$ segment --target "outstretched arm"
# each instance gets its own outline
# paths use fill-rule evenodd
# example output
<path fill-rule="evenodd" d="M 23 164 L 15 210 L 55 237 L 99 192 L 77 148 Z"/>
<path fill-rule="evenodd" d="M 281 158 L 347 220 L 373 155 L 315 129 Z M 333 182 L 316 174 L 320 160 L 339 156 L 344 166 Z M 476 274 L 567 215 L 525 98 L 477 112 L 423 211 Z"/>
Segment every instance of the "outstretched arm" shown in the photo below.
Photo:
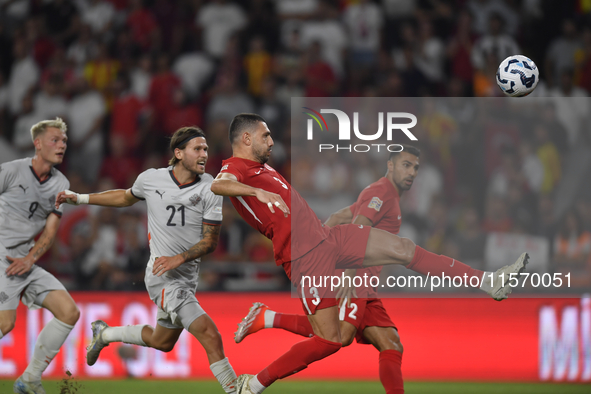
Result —
<path fill-rule="evenodd" d="M 238 181 L 235 175 L 228 173 L 220 173 L 213 182 L 211 186 L 211 190 L 214 194 L 218 195 L 234 197 L 245 196 L 252 196 L 257 198 L 261 202 L 268 205 L 269 209 L 272 213 L 275 213 L 274 207 L 278 207 L 283 212 L 286 218 L 289 215 L 290 211 L 287 205 L 279 194 L 268 192 L 262 189 L 251 187 Z"/>
<path fill-rule="evenodd" d="M 111 207 L 127 207 L 136 203 L 141 200 L 137 198 L 132 194 L 131 189 L 117 189 L 115 190 L 111 190 L 99 193 L 87 194 L 80 194 L 72 192 L 68 190 L 59 193 L 56 198 L 56 208 L 63 203 L 67 203 L 73 205 L 87 204 Z"/>
<path fill-rule="evenodd" d="M 160 257 L 154 261 L 152 274 L 159 276 L 170 270 L 174 269 L 187 262 L 192 261 L 207 254 L 212 253 L 217 246 L 221 227 L 220 225 L 211 225 L 203 223 L 203 239 L 186 251 L 171 257 Z"/>
<path fill-rule="evenodd" d="M 11 264 L 6 270 L 6 276 L 17 275 L 21 275 L 29 271 L 34 263 L 38 261 L 45 252 L 50 249 L 54 242 L 60 222 L 60 217 L 55 214 L 50 214 L 47 218 L 45 227 L 39 239 L 38 239 L 33 247 L 25 257 L 19 258 L 13 258 L 7 255 L 6 257 Z"/>

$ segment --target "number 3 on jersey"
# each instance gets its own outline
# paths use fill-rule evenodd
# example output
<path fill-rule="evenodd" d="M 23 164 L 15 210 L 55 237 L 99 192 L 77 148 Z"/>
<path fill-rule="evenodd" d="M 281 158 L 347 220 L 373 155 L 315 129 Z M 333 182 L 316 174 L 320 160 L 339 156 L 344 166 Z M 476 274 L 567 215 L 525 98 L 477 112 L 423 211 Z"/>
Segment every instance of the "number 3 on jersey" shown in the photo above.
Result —
<path fill-rule="evenodd" d="M 171 210 L 171 214 L 167 223 L 167 226 L 177 226 L 177 224 L 173 222 L 175 215 L 177 211 L 180 212 L 181 216 L 181 226 L 185 226 L 185 208 L 186 207 L 182 206 L 177 209 L 174 205 L 170 205 L 166 207 L 166 210 Z"/>

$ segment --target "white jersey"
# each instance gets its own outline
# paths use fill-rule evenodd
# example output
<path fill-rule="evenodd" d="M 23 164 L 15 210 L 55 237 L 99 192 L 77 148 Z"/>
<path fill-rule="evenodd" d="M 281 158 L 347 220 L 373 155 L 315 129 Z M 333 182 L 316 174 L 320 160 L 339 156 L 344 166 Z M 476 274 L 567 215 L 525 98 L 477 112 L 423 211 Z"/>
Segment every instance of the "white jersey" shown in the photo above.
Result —
<path fill-rule="evenodd" d="M 221 225 L 223 197 L 214 195 L 210 188 L 213 180 L 212 175 L 206 174 L 197 177 L 193 182 L 181 185 L 175 177 L 171 168 L 149 169 L 140 174 L 131 189 L 132 194 L 139 199 L 146 200 L 148 213 L 148 235 L 151 254 L 156 257 L 173 256 L 188 250 L 202 239 L 203 223 L 211 225 Z M 200 258 L 191 262 L 187 262 L 165 274 L 170 279 L 183 279 L 196 283 L 198 278 L 198 264 Z"/>
<path fill-rule="evenodd" d="M 0 164 L 0 256 L 4 257 L 9 248 L 11 257 L 25 257 L 34 244 L 34 239 L 44 227 L 48 216 L 53 213 L 60 217 L 62 213 L 61 209 L 55 209 L 55 200 L 58 193 L 69 188 L 69 180 L 58 170 L 53 167 L 47 178 L 42 181 L 32 168 L 32 158 L 26 158 Z"/>

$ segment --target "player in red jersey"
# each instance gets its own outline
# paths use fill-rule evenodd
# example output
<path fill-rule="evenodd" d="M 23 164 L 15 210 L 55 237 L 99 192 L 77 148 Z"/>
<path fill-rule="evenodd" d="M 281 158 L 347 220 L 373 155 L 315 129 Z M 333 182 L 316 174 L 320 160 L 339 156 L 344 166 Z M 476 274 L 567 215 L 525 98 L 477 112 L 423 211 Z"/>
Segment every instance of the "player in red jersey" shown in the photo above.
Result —
<path fill-rule="evenodd" d="M 314 285 L 314 279 L 335 275 L 335 269 L 360 268 L 393 264 L 403 265 L 422 274 L 456 276 L 472 279 L 476 277 L 481 289 L 497 300 L 505 299 L 512 290 L 508 283 L 501 284 L 500 276 L 523 271 L 528 260 L 527 253 L 522 254 L 516 262 L 487 275 L 447 256 L 433 254 L 414 244 L 411 240 L 402 238 L 383 230 L 361 225 L 351 224 L 332 227 L 324 226 L 304 200 L 279 173 L 266 164 L 271 153 L 273 141 L 265 120 L 257 114 L 238 114 L 230 125 L 229 135 L 234 157 L 224 161 L 222 169 L 212 184 L 211 189 L 213 193 L 231 197 L 232 203 L 244 220 L 273 241 L 276 263 L 283 266 L 286 273 L 301 294 L 301 300 L 315 335 L 297 344 L 255 376 L 246 374 L 239 376 L 237 383 L 237 394 L 258 394 L 275 381 L 301 371 L 310 364 L 338 351 L 342 345 L 336 298 L 324 288 Z M 281 210 L 276 215 L 275 208 Z"/>
<path fill-rule="evenodd" d="M 354 287 L 344 286 L 337 296 L 340 300 L 339 309 L 341 340 L 343 346 L 349 346 L 355 338 L 359 344 L 372 344 L 379 352 L 379 376 L 387 394 L 403 392 L 403 382 L 401 368 L 401 362 L 403 349 L 397 329 L 388 314 L 374 288 L 361 288 L 356 292 Z M 331 227 L 350 223 L 378 228 L 397 235 L 401 225 L 401 212 L 399 202 L 404 191 L 409 190 L 418 172 L 420 151 L 414 147 L 405 145 L 403 151 L 391 153 L 387 163 L 387 171 L 386 175 L 363 190 L 355 203 L 332 214 L 324 224 Z M 296 315 L 279 313 L 271 310 L 265 305 L 257 302 L 253 304 L 248 314 L 241 322 L 235 335 L 235 340 L 238 344 L 247 336 L 265 328 L 280 328 L 307 337 L 313 336 L 313 328 L 305 315 Z M 377 266 L 355 270 L 346 270 L 345 275 L 363 277 L 364 274 L 379 277 L 382 267 Z"/>

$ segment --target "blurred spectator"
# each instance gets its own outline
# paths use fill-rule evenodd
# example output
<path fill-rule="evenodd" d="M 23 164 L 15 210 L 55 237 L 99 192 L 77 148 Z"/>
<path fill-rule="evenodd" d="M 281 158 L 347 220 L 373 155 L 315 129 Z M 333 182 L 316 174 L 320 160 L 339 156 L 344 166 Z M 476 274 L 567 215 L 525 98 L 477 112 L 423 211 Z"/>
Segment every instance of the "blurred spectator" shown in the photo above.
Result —
<path fill-rule="evenodd" d="M 482 70 L 486 69 L 488 56 L 492 54 L 496 60 L 495 70 L 499 63 L 508 56 L 520 53 L 520 48 L 511 36 L 503 32 L 503 21 L 497 13 L 492 13 L 488 21 L 488 32 L 478 40 L 474 46 L 472 53 L 472 63 L 475 68 Z"/>
<path fill-rule="evenodd" d="M 212 0 L 200 8 L 194 23 L 203 30 L 202 36 L 203 38 L 203 47 L 206 52 L 215 58 L 220 58 L 224 53 L 228 39 L 235 33 L 241 30 L 247 23 L 246 13 L 237 5 L 231 2 L 224 0 Z"/>
<path fill-rule="evenodd" d="M 25 23 L 25 40 L 27 41 L 27 45 L 31 48 L 32 55 L 37 65 L 42 68 L 46 67 L 56 49 L 56 46 L 54 40 L 48 36 L 45 28 L 44 19 L 40 17 L 31 17 Z"/>
<path fill-rule="evenodd" d="M 562 36 L 555 38 L 549 45 L 546 55 L 544 72 L 547 78 L 547 82 L 552 86 L 559 85 L 561 77 L 564 71 L 571 70 L 575 68 L 575 56 L 581 48 L 581 42 L 579 38 L 576 24 L 572 19 L 567 19 L 562 22 Z"/>
<path fill-rule="evenodd" d="M 200 96 L 204 87 L 212 76 L 214 69 L 214 63 L 208 55 L 200 51 L 194 51 L 192 52 L 184 53 L 177 58 L 172 68 L 175 73 L 181 80 L 183 88 L 192 100 Z"/>
<path fill-rule="evenodd" d="M 420 164 L 420 169 L 411 189 L 405 192 L 405 196 L 401 201 L 402 212 L 409 215 L 415 215 L 423 221 L 427 219 L 430 207 L 435 198 L 443 193 L 444 185 L 444 180 L 440 169 L 432 164 L 432 156 L 429 151 L 425 149 L 421 149 Z"/>
<path fill-rule="evenodd" d="M 106 104 L 100 93 L 91 89 L 86 79 L 81 78 L 76 81 L 74 88 L 74 95 L 70 102 L 68 117 L 68 142 L 69 148 L 67 152 L 69 171 L 78 173 L 87 183 L 92 184 L 96 181 L 102 163 L 103 153 L 103 144 L 102 127 L 106 111 Z"/>
<path fill-rule="evenodd" d="M 367 0 L 362 0 L 358 3 L 350 3 L 345 10 L 343 16 L 343 20 L 348 32 L 348 40 L 350 44 L 350 58 L 352 67 L 374 65 L 377 61 L 377 56 L 381 46 L 381 40 L 383 24 L 383 13 L 379 6 Z"/>
<path fill-rule="evenodd" d="M 554 256 L 555 272 L 568 273 L 572 273 L 572 286 L 576 288 L 589 288 L 591 285 L 591 233 L 583 229 L 580 219 L 574 211 L 570 211 L 564 218 L 554 241 Z"/>
<path fill-rule="evenodd" d="M 540 191 L 544 194 L 552 192 L 558 183 L 561 177 L 561 167 L 560 156 L 556 147 L 550 140 L 548 131 L 545 125 L 539 123 L 535 128 L 535 134 L 537 150 L 537 155 L 544 168 L 544 176 L 542 185 Z"/>
<path fill-rule="evenodd" d="M 160 53 L 157 59 L 157 73 L 152 77 L 149 92 L 148 100 L 154 111 L 154 125 L 157 131 L 162 132 L 164 128 L 164 123 L 167 117 L 167 112 L 171 107 L 175 90 L 181 86 L 180 79 L 170 70 L 170 57 L 165 53 Z"/>
<path fill-rule="evenodd" d="M 59 89 L 63 82 L 59 76 L 54 76 L 45 81 L 42 85 L 42 90 L 37 93 L 34 98 L 34 110 L 40 114 L 41 118 L 45 119 L 54 118 L 58 116 L 63 118 L 67 115 L 68 109 L 68 102 L 61 93 Z"/>
<path fill-rule="evenodd" d="M 446 243 L 453 233 L 448 222 L 447 212 L 448 208 L 443 199 L 435 199 L 430 206 L 429 214 L 427 217 L 427 226 L 425 238 L 423 242 L 425 249 L 433 253 L 439 254 L 443 254 Z"/>
<path fill-rule="evenodd" d="M 133 70 L 132 68 L 130 76 L 131 82 L 131 89 L 133 92 L 139 99 L 144 100 L 148 99 L 150 87 L 152 82 L 152 59 L 150 55 L 144 54 L 139 58 L 137 66 Z"/>
<path fill-rule="evenodd" d="M 72 61 L 77 70 L 82 71 L 87 62 L 88 62 L 96 56 L 98 52 L 98 47 L 96 43 L 92 38 L 92 34 L 90 26 L 86 25 L 82 25 L 75 41 L 67 48 L 67 56 L 68 60 Z"/>
<path fill-rule="evenodd" d="M 501 154 L 500 165 L 494 169 L 491 175 L 487 189 L 488 194 L 498 196 L 504 198 L 508 196 L 510 184 L 513 182 L 518 182 L 519 178 L 519 173 L 520 167 L 517 158 L 517 154 L 514 148 L 509 146 L 503 146 L 501 149 Z"/>
<path fill-rule="evenodd" d="M 88 62 L 84 68 L 84 75 L 91 87 L 106 94 L 107 93 L 107 89 L 115 79 L 121 66 L 119 61 L 111 57 L 107 44 L 101 43 L 98 46 L 98 50 L 95 58 Z"/>
<path fill-rule="evenodd" d="M 487 232 L 511 232 L 513 225 L 513 221 L 509 214 L 509 207 L 506 201 L 501 197 L 495 195 L 491 195 L 486 199 L 485 216 L 483 223 L 483 230 Z"/>
<path fill-rule="evenodd" d="M 210 103 L 207 112 L 207 118 L 210 122 L 219 119 L 223 119 L 229 124 L 235 115 L 239 113 L 252 113 L 254 110 L 254 105 L 252 99 L 239 88 L 238 81 L 232 77 L 228 77 L 220 80 L 220 84 L 218 88 L 217 93 Z"/>
<path fill-rule="evenodd" d="M 33 125 L 42 120 L 46 119 L 42 114 L 34 109 L 32 93 L 27 93 L 22 101 L 21 111 L 14 125 L 13 145 L 19 150 L 20 157 L 31 157 L 35 155 L 35 150 L 30 130 Z"/>
<path fill-rule="evenodd" d="M 541 119 L 547 130 L 550 130 L 550 139 L 556 147 L 561 155 L 567 153 L 569 146 L 569 135 L 562 123 L 557 117 L 556 102 L 549 102 L 547 103 L 542 103 L 541 115 Z"/>
<path fill-rule="evenodd" d="M 39 81 L 40 72 L 38 67 L 30 55 L 26 43 L 23 39 L 18 39 L 14 42 L 13 51 L 14 60 L 8 82 L 9 100 L 9 107 L 13 115 L 17 115 L 21 110 L 22 101 L 27 92 Z"/>
<path fill-rule="evenodd" d="M 338 10 L 328 0 L 321 0 L 313 19 L 302 23 L 300 30 L 301 41 L 304 48 L 308 48 L 318 42 L 320 43 L 321 55 L 322 59 L 328 63 L 337 76 L 342 77 L 344 73 L 344 53 L 348 45 L 348 39 L 344 28 L 338 19 Z"/>
<path fill-rule="evenodd" d="M 562 73 L 559 85 L 549 91 L 549 96 L 553 97 L 556 108 L 557 117 L 567 131 L 570 146 L 574 146 L 579 142 L 579 138 L 586 119 L 589 114 L 589 103 L 587 99 L 588 95 L 584 90 L 578 87 L 574 86 L 574 73 L 572 69 L 567 69 Z"/>
<path fill-rule="evenodd" d="M 90 26 L 92 30 L 95 34 L 103 34 L 109 31 L 112 27 L 116 12 L 113 4 L 108 1 L 100 0 L 89 0 L 87 5 L 81 8 L 81 16 L 82 22 Z"/>
<path fill-rule="evenodd" d="M 433 25 L 427 20 L 421 20 L 419 27 L 419 34 L 417 44 L 417 49 L 414 61 L 416 66 L 427 79 L 432 83 L 437 83 L 442 82 L 444 76 L 444 72 L 443 68 L 444 64 L 445 49 L 442 40 L 433 35 Z"/>
<path fill-rule="evenodd" d="M 307 63 L 304 75 L 306 80 L 306 86 L 305 95 L 308 97 L 319 97 L 332 96 L 336 90 L 337 86 L 337 79 L 330 65 L 321 59 L 321 43 L 318 40 L 310 45 L 309 50 L 308 48 L 306 63 Z"/>
<path fill-rule="evenodd" d="M 471 29 L 472 18 L 469 12 L 463 11 L 459 15 L 455 33 L 451 39 L 447 47 L 447 55 L 450 59 L 451 63 L 451 71 L 452 75 L 460 79 L 466 83 L 472 83 L 473 75 L 473 69 L 471 59 L 472 48 L 476 40 L 476 38 Z"/>
<path fill-rule="evenodd" d="M 54 0 L 49 2 L 45 2 L 42 6 L 42 14 L 45 20 L 45 25 L 49 33 L 55 40 L 64 44 L 68 44 L 79 32 L 79 22 L 78 11 L 72 0 Z"/>
<path fill-rule="evenodd" d="M 167 113 L 167 116 L 164 122 L 164 131 L 168 136 L 172 136 L 176 130 L 182 127 L 200 125 L 203 123 L 203 115 L 200 106 L 194 102 L 193 103 L 182 88 L 178 88 L 173 92 L 172 104 Z"/>
<path fill-rule="evenodd" d="M 557 222 L 554 213 L 554 206 L 553 201 L 550 195 L 541 195 L 538 200 L 537 209 L 537 222 L 535 226 L 535 234 L 545 237 L 549 241 L 551 246 L 557 231 Z"/>
<path fill-rule="evenodd" d="M 140 161 L 132 155 L 130 155 L 124 140 L 122 136 L 117 134 L 112 134 L 109 138 L 109 150 L 110 154 L 104 158 L 100 172 L 101 179 L 107 179 L 114 184 L 114 187 L 120 189 L 127 189 L 131 187 L 137 176 L 140 172 Z"/>
<path fill-rule="evenodd" d="M 118 137 L 119 142 L 122 146 L 124 154 L 129 154 L 135 151 L 145 138 L 146 130 L 149 126 L 150 114 L 147 103 L 143 100 L 137 97 L 131 89 L 129 76 L 124 73 L 119 75 L 113 85 L 113 89 L 114 99 L 110 122 L 110 133 L 111 137 Z"/>
<path fill-rule="evenodd" d="M 158 25 L 152 13 L 149 9 L 144 8 L 142 0 L 129 0 L 129 12 L 126 23 L 130 30 L 133 41 L 143 49 L 146 50 L 150 48 L 153 44 L 153 40 L 158 33 Z"/>
<path fill-rule="evenodd" d="M 292 97 L 305 97 L 305 90 L 302 86 L 301 81 L 301 77 L 300 72 L 294 70 L 288 74 L 285 83 L 281 85 L 277 88 L 277 98 L 285 108 L 290 108 L 291 104 Z"/>
<path fill-rule="evenodd" d="M 492 15 L 497 15 L 499 19 L 504 25 L 504 31 L 511 35 L 516 35 L 519 22 L 519 17 L 515 10 L 511 9 L 507 2 L 500 0 L 469 0 L 467 7 L 468 9 L 474 17 L 474 21 L 473 26 L 475 31 L 480 34 L 486 34 L 486 25 Z"/>
<path fill-rule="evenodd" d="M 249 43 L 249 50 L 245 56 L 244 63 L 247 79 L 248 92 L 255 97 L 260 97 L 262 90 L 262 81 L 271 74 L 272 59 L 270 53 L 265 48 L 265 40 L 261 36 L 256 36 L 251 39 Z"/>
<path fill-rule="evenodd" d="M 481 228 L 479 215 L 477 209 L 473 207 L 466 207 L 460 215 L 460 219 L 457 227 L 457 231 L 452 241 L 458 246 L 459 252 L 458 259 L 476 269 L 484 269 L 484 253 L 486 241 L 486 235 Z"/>
<path fill-rule="evenodd" d="M 535 152 L 532 145 L 529 141 L 522 141 L 519 152 L 521 163 L 521 172 L 529 190 L 537 194 L 541 191 L 544 179 L 544 166 Z"/>
<path fill-rule="evenodd" d="M 286 106 L 278 100 L 276 93 L 276 88 L 274 79 L 271 77 L 266 77 L 261 83 L 261 100 L 255 112 L 261 115 L 267 122 L 268 127 L 272 131 L 274 140 L 278 142 L 284 141 L 285 137 L 283 132 L 285 123 L 289 121 L 289 114 Z"/>

